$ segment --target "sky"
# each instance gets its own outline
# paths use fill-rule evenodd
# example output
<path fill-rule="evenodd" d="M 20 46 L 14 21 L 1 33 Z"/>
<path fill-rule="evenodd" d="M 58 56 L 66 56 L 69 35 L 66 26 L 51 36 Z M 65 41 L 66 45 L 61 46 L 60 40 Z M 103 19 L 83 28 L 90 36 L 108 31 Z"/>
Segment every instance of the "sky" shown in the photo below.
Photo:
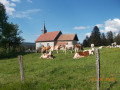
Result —
<path fill-rule="evenodd" d="M 41 29 L 43 28 L 44 20 L 45 22 L 46 28 L 48 32 L 57 31 L 62 31 L 63 34 L 67 34 L 76 33 L 79 39 L 79 42 L 82 43 L 86 36 L 90 36 L 91 33 L 94 27 L 94 26 L 98 26 L 100 30 L 101 33 L 105 33 L 109 31 L 115 32 L 117 34 L 119 31 L 120 33 L 120 0 L 0 0 L 0 2 L 4 4 L 6 9 L 7 14 L 9 18 L 8 20 L 9 22 L 13 22 L 14 24 L 18 24 L 19 28 L 19 30 L 22 30 L 21 36 L 26 40 L 23 41 L 28 42 L 35 42 L 35 41 L 41 34 Z"/>

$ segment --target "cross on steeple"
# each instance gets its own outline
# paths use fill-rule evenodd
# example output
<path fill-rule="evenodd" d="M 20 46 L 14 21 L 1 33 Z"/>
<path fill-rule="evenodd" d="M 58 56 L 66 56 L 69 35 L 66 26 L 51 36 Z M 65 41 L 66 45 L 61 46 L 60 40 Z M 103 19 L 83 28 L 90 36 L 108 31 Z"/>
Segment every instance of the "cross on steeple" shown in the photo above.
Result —
<path fill-rule="evenodd" d="M 47 31 L 45 26 L 45 22 L 44 20 L 44 25 L 42 31 L 41 29 L 41 34 L 43 34 L 47 33 Z"/>

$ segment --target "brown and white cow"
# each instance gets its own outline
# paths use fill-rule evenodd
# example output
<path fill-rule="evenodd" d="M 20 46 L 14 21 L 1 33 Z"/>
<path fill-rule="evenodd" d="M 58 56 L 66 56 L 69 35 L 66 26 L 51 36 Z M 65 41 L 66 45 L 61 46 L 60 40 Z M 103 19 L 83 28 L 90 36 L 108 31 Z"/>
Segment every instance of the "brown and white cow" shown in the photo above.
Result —
<path fill-rule="evenodd" d="M 57 52 L 58 54 L 61 47 L 60 45 L 56 45 L 58 46 L 54 46 L 53 49 L 54 50 L 58 51 Z"/>
<path fill-rule="evenodd" d="M 49 46 L 47 47 L 41 47 L 41 53 L 47 52 L 46 53 L 52 48 Z"/>
<path fill-rule="evenodd" d="M 73 59 L 78 59 L 82 57 L 88 57 L 89 56 L 89 52 L 87 51 L 83 51 L 85 52 L 79 52 L 75 53 L 75 56 L 74 54 Z"/>
<path fill-rule="evenodd" d="M 105 46 L 100 46 L 99 49 L 103 49 L 104 47 Z"/>
<path fill-rule="evenodd" d="M 84 52 L 88 51 L 89 53 L 89 55 L 94 55 L 94 48 L 91 49 L 82 51 Z"/>
<path fill-rule="evenodd" d="M 111 48 L 110 44 L 109 46 L 105 47 L 107 48 Z"/>
<path fill-rule="evenodd" d="M 52 51 L 48 52 L 50 53 L 43 53 L 40 58 L 46 59 L 44 58 L 49 59 L 53 59 Z"/>
<path fill-rule="evenodd" d="M 64 49 L 65 54 L 67 50 L 71 50 L 71 54 L 72 53 L 74 49 L 74 45 L 66 45 L 65 44 Z"/>
<path fill-rule="evenodd" d="M 79 51 L 79 50 L 83 50 L 83 46 L 80 44 L 76 44 L 75 47 L 75 53 Z"/>

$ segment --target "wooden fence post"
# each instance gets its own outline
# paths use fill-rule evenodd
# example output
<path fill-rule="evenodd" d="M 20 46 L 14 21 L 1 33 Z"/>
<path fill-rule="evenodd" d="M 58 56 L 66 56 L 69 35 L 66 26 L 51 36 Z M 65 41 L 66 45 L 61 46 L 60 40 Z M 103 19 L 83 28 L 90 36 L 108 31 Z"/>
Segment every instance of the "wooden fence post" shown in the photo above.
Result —
<path fill-rule="evenodd" d="M 18 56 L 19 60 L 19 62 L 20 70 L 21 80 L 24 84 L 24 77 L 23 64 L 23 60 L 22 55 L 20 55 Z"/>
<path fill-rule="evenodd" d="M 97 83 L 97 90 L 100 90 L 100 58 L 99 49 L 94 50 L 96 51 L 96 67 L 97 79 L 96 77 Z"/>

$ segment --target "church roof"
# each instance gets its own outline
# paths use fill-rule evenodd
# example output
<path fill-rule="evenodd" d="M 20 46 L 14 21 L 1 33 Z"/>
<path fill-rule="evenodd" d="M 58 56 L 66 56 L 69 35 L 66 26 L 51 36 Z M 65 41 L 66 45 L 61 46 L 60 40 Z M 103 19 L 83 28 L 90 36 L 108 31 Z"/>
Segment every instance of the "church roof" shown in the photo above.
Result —
<path fill-rule="evenodd" d="M 48 32 L 39 36 L 36 41 L 36 42 L 43 41 L 53 41 L 57 40 L 58 36 L 63 33 L 60 32 L 62 31 L 56 31 L 52 32 Z"/>
<path fill-rule="evenodd" d="M 65 40 L 63 41 L 68 40 L 77 40 L 78 42 L 78 38 L 76 34 L 64 34 L 60 35 L 60 37 L 58 39 L 58 41 L 62 41 Z"/>

